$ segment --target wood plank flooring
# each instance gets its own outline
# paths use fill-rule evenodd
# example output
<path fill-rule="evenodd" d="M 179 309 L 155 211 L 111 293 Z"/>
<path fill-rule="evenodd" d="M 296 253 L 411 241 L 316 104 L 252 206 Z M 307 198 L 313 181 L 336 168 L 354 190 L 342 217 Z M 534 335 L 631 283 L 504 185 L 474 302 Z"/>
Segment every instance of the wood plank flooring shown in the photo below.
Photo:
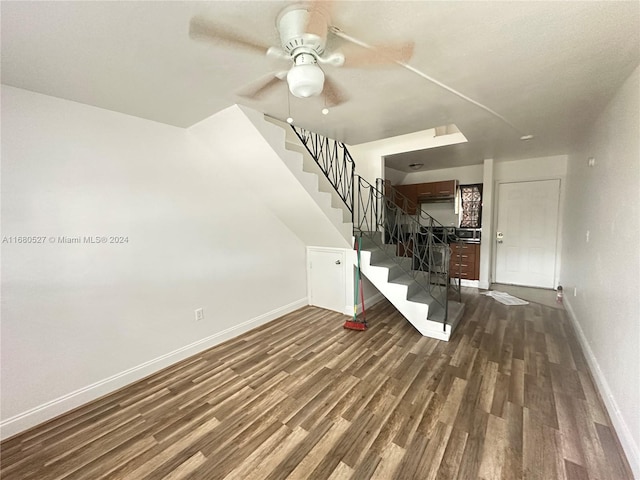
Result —
<path fill-rule="evenodd" d="M 575 335 L 564 311 L 537 304 L 509 308 L 468 288 L 463 297 L 468 309 L 450 343 L 423 337 L 385 301 L 367 311 L 370 327 L 365 333 L 343 330 L 344 316 L 313 307 L 304 308 L 171 367 L 152 376 L 2 443 L 0 476 L 3 480 L 96 479 L 225 479 L 238 480 L 261 479 L 464 479 L 616 480 L 633 478 L 595 387 Z"/>

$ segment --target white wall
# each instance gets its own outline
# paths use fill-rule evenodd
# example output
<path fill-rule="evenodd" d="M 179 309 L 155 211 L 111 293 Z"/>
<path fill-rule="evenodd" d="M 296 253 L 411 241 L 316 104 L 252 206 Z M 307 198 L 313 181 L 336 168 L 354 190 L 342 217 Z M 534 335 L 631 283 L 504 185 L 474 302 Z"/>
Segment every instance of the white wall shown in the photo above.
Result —
<path fill-rule="evenodd" d="M 43 245 L 2 244 L 2 298 L 1 401 L 2 435 L 6 437 L 83 403 L 306 303 L 305 245 L 270 212 L 234 172 L 234 158 L 203 148 L 188 131 L 89 106 L 2 86 L 2 236 L 45 236 Z M 58 244 L 57 237 L 61 236 L 120 235 L 128 237 L 127 244 Z M 194 308 L 204 308 L 205 320 L 195 322 Z"/>
<path fill-rule="evenodd" d="M 482 203 L 483 207 L 482 228 L 482 234 L 480 250 L 479 281 L 479 287 L 483 289 L 489 289 L 491 283 L 493 259 L 496 245 L 494 240 L 494 217 L 493 213 L 495 206 L 494 183 L 494 168 L 495 164 L 493 159 L 485 159 L 483 162 L 483 184 Z"/>
<path fill-rule="evenodd" d="M 384 179 L 390 181 L 392 185 L 403 184 L 405 179 L 408 174 L 407 172 L 404 172 L 390 168 L 387 166 L 385 166 L 384 171 Z"/>
<path fill-rule="evenodd" d="M 323 174 L 303 173 L 303 157 L 302 153 L 285 150 L 285 129 L 266 121 L 262 113 L 236 104 L 192 126 L 188 130 L 206 147 L 224 158 L 232 159 L 234 177 L 241 179 L 243 187 L 252 192 L 261 204 L 272 213 L 307 245 L 338 247 L 350 246 L 352 232 L 350 226 L 343 224 L 343 210 L 331 209 L 331 195 L 319 192 L 320 180 L 325 178 Z"/>
<path fill-rule="evenodd" d="M 384 178 L 385 171 L 383 157 L 389 155 L 460 143 L 466 142 L 466 138 L 460 133 L 437 136 L 434 128 L 412 133 L 351 146 L 347 147 L 355 162 L 357 173 L 373 185 L 376 178 Z"/>
<path fill-rule="evenodd" d="M 636 69 L 598 118 L 591 130 L 584 135 L 568 162 L 565 219 L 563 234 L 563 269 L 561 280 L 566 292 L 565 301 L 577 325 L 594 374 L 636 476 L 640 478 L 640 252 L 639 244 L 640 238 L 640 70 Z M 595 158 L 595 166 L 591 168 L 587 165 L 589 157 Z"/>
<path fill-rule="evenodd" d="M 407 174 L 403 182 L 405 184 L 425 183 L 432 182 L 454 180 L 458 180 L 460 184 L 474 184 L 483 182 L 483 163 L 477 165 L 473 165 L 443 169 L 411 172 Z"/>
<path fill-rule="evenodd" d="M 516 182 L 534 180 L 540 180 L 562 178 L 566 175 L 567 163 L 567 155 L 556 155 L 556 156 L 533 158 L 518 160 L 511 160 L 506 159 L 495 163 L 494 180 L 500 183 L 509 182 Z"/>

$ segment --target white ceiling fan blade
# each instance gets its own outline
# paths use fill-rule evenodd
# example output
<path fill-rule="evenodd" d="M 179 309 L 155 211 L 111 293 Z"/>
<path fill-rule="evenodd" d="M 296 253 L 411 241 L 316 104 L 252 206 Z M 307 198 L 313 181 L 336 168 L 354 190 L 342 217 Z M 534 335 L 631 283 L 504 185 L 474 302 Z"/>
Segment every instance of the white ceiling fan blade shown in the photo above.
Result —
<path fill-rule="evenodd" d="M 386 65 L 397 63 L 406 63 L 412 58 L 414 46 L 413 42 L 406 42 L 401 44 L 374 46 L 372 49 L 354 48 L 345 48 L 345 67 L 362 67 Z"/>
<path fill-rule="evenodd" d="M 314 0 L 308 5 L 307 10 L 309 14 L 306 25 L 304 29 L 304 32 L 315 35 L 322 38 L 327 34 L 327 24 L 333 4 L 333 0 Z"/>
<path fill-rule="evenodd" d="M 274 58 L 274 59 L 291 61 L 291 56 L 282 49 L 278 47 L 270 47 L 266 52 L 267 57 Z"/>
<path fill-rule="evenodd" d="M 278 85 L 286 77 L 287 71 L 272 73 L 267 74 L 238 91 L 237 95 L 247 98 L 254 99 L 262 99 Z"/>
<path fill-rule="evenodd" d="M 230 31 L 210 22 L 201 16 L 195 16 L 190 20 L 189 31 L 189 38 L 223 44 L 231 44 L 249 50 L 264 54 L 268 51 L 269 46 L 252 41 L 234 32 Z"/>
<path fill-rule="evenodd" d="M 337 106 L 348 101 L 349 97 L 331 78 L 325 76 L 324 86 L 322 94 L 324 97 L 327 105 L 332 107 Z"/>
<path fill-rule="evenodd" d="M 363 67 L 406 63 L 412 58 L 414 49 L 414 43 L 410 41 L 397 43 L 393 44 L 373 45 L 364 44 L 364 42 L 352 41 L 352 37 L 343 36 L 341 32 L 335 35 L 345 38 L 352 43 L 350 45 L 346 45 L 340 48 L 345 59 L 344 66 L 348 68 L 352 67 L 356 68 Z"/>
<path fill-rule="evenodd" d="M 275 76 L 281 80 L 283 80 L 287 77 L 288 71 L 289 70 L 283 70 L 285 71 L 280 71 L 276 73 L 275 72 Z"/>
<path fill-rule="evenodd" d="M 345 62 L 345 56 L 342 52 L 338 51 L 330 54 L 326 56 L 321 56 L 317 57 L 318 63 L 323 64 L 327 64 L 336 67 L 341 67 Z"/>

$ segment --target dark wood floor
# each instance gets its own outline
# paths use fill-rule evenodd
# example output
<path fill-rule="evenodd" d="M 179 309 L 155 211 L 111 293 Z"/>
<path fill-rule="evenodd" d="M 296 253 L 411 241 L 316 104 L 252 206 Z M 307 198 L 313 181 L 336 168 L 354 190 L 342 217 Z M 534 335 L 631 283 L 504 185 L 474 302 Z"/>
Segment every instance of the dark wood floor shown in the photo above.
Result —
<path fill-rule="evenodd" d="M 629 479 L 633 478 L 590 376 L 583 355 L 564 311 L 534 304 L 509 308 L 487 297 L 466 292 L 467 311 L 450 343 L 422 337 L 385 301 L 368 310 L 369 329 L 365 332 L 343 331 L 344 316 L 309 306 L 214 348 L 57 419 L 1 443 L 1 479 L 53 479 L 305 479 L 542 479 Z"/>

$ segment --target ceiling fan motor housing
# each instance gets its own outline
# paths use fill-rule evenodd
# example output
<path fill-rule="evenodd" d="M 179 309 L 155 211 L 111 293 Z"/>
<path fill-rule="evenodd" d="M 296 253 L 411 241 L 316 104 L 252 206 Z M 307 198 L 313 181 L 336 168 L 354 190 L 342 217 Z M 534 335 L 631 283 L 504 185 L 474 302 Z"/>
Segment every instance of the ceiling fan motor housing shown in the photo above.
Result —
<path fill-rule="evenodd" d="M 277 25 L 283 50 L 295 58 L 298 53 L 310 53 L 320 57 L 324 52 L 326 44 L 328 27 L 328 17 L 324 12 L 317 10 L 313 12 L 314 33 L 309 33 L 305 31 L 310 22 L 311 13 L 308 6 L 303 5 L 291 5 L 283 10 L 279 15 L 277 19 Z M 315 22 L 323 22 L 320 29 Z"/>

